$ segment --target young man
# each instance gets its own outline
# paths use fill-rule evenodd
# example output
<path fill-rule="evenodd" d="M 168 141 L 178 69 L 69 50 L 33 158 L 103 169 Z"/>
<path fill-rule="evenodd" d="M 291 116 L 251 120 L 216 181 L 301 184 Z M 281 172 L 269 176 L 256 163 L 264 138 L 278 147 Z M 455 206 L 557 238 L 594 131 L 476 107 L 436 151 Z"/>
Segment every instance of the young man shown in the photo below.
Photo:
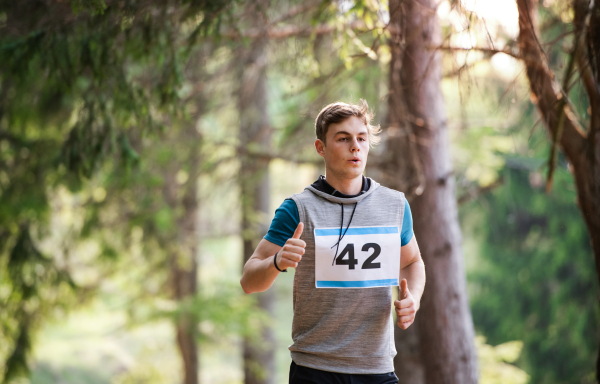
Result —
<path fill-rule="evenodd" d="M 405 330 L 414 320 L 425 284 L 425 270 L 412 229 L 412 217 L 403 193 L 383 187 L 373 180 L 363 176 L 370 145 L 377 144 L 379 128 L 370 125 L 372 116 L 365 101 L 361 100 L 359 104 L 333 103 L 323 108 L 316 119 L 316 150 L 325 160 L 326 174 L 302 192 L 285 200 L 277 210 L 268 232 L 244 267 L 241 284 L 246 294 L 268 290 L 279 273 L 295 267 L 293 294 L 293 317 L 291 350 L 290 384 L 355 383 L 386 384 L 398 383 L 393 364 L 395 350 L 391 309 L 392 301 L 391 286 L 400 285 L 399 299 L 394 302 L 398 325 Z"/>

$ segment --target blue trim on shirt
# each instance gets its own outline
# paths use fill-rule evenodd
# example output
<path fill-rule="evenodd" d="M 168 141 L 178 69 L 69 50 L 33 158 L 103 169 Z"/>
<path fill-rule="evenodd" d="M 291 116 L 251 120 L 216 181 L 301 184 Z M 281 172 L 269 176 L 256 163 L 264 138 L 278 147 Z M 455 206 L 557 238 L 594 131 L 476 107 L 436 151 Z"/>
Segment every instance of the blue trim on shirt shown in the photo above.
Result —
<path fill-rule="evenodd" d="M 278 209 L 275 211 L 275 215 L 268 231 L 264 238 L 273 243 L 282 247 L 288 239 L 292 237 L 300 221 L 297 205 L 292 199 L 285 199 Z M 413 222 L 410 207 L 407 200 L 405 198 L 405 207 L 401 232 L 401 246 L 408 244 L 414 235 L 413 228 Z M 356 228 L 349 228 L 350 231 Z"/>
<path fill-rule="evenodd" d="M 316 288 L 364 288 L 372 287 L 393 286 L 398 286 L 398 279 L 382 279 L 380 280 L 375 280 L 353 281 L 316 281 Z"/>
<path fill-rule="evenodd" d="M 352 227 L 342 233 L 346 235 L 356 235 L 379 234 L 391 234 L 398 233 L 398 227 Z M 335 229 L 315 229 L 315 236 L 339 236 L 340 231 L 338 227 Z"/>

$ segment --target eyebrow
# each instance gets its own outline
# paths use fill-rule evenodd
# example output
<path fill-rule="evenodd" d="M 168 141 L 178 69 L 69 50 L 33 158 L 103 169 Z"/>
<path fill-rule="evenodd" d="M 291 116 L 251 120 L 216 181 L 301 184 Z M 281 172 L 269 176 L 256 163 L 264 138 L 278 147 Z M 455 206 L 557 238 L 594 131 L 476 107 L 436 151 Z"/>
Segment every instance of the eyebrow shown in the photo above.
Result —
<path fill-rule="evenodd" d="M 339 131 L 335 133 L 334 137 L 340 134 L 352 135 L 349 132 L 345 131 Z M 365 135 L 369 133 L 366 131 L 361 131 L 363 132 L 359 132 L 358 135 Z"/>

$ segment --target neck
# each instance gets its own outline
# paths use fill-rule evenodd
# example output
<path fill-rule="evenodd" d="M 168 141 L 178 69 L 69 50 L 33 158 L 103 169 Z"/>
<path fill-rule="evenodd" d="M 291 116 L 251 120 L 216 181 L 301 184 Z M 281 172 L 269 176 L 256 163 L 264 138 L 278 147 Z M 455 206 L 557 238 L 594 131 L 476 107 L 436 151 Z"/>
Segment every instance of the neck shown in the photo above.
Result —
<path fill-rule="evenodd" d="M 332 173 L 326 171 L 325 178 L 330 185 L 338 191 L 346 195 L 355 195 L 361 192 L 362 186 L 362 174 L 361 174 L 354 178 L 341 178 L 337 177 Z"/>

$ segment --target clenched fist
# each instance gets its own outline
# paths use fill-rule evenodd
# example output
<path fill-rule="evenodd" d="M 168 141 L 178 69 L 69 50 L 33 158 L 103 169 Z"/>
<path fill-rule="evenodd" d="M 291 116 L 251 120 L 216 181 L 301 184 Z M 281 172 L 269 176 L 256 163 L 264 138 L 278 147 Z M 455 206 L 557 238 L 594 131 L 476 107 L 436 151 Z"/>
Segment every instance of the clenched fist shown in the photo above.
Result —
<path fill-rule="evenodd" d="M 297 227 L 291 239 L 288 239 L 281 250 L 276 254 L 277 260 L 276 259 L 277 265 L 280 269 L 284 270 L 289 267 L 296 268 L 302 257 L 305 252 L 306 242 L 300 239 L 304 225 L 301 221 Z"/>
<path fill-rule="evenodd" d="M 417 307 L 417 303 L 408 289 L 406 279 L 402 279 L 400 286 L 400 295 L 399 299 L 394 302 L 395 309 L 397 316 L 397 323 L 400 328 L 405 330 L 414 322 L 415 316 L 418 309 Z"/>

